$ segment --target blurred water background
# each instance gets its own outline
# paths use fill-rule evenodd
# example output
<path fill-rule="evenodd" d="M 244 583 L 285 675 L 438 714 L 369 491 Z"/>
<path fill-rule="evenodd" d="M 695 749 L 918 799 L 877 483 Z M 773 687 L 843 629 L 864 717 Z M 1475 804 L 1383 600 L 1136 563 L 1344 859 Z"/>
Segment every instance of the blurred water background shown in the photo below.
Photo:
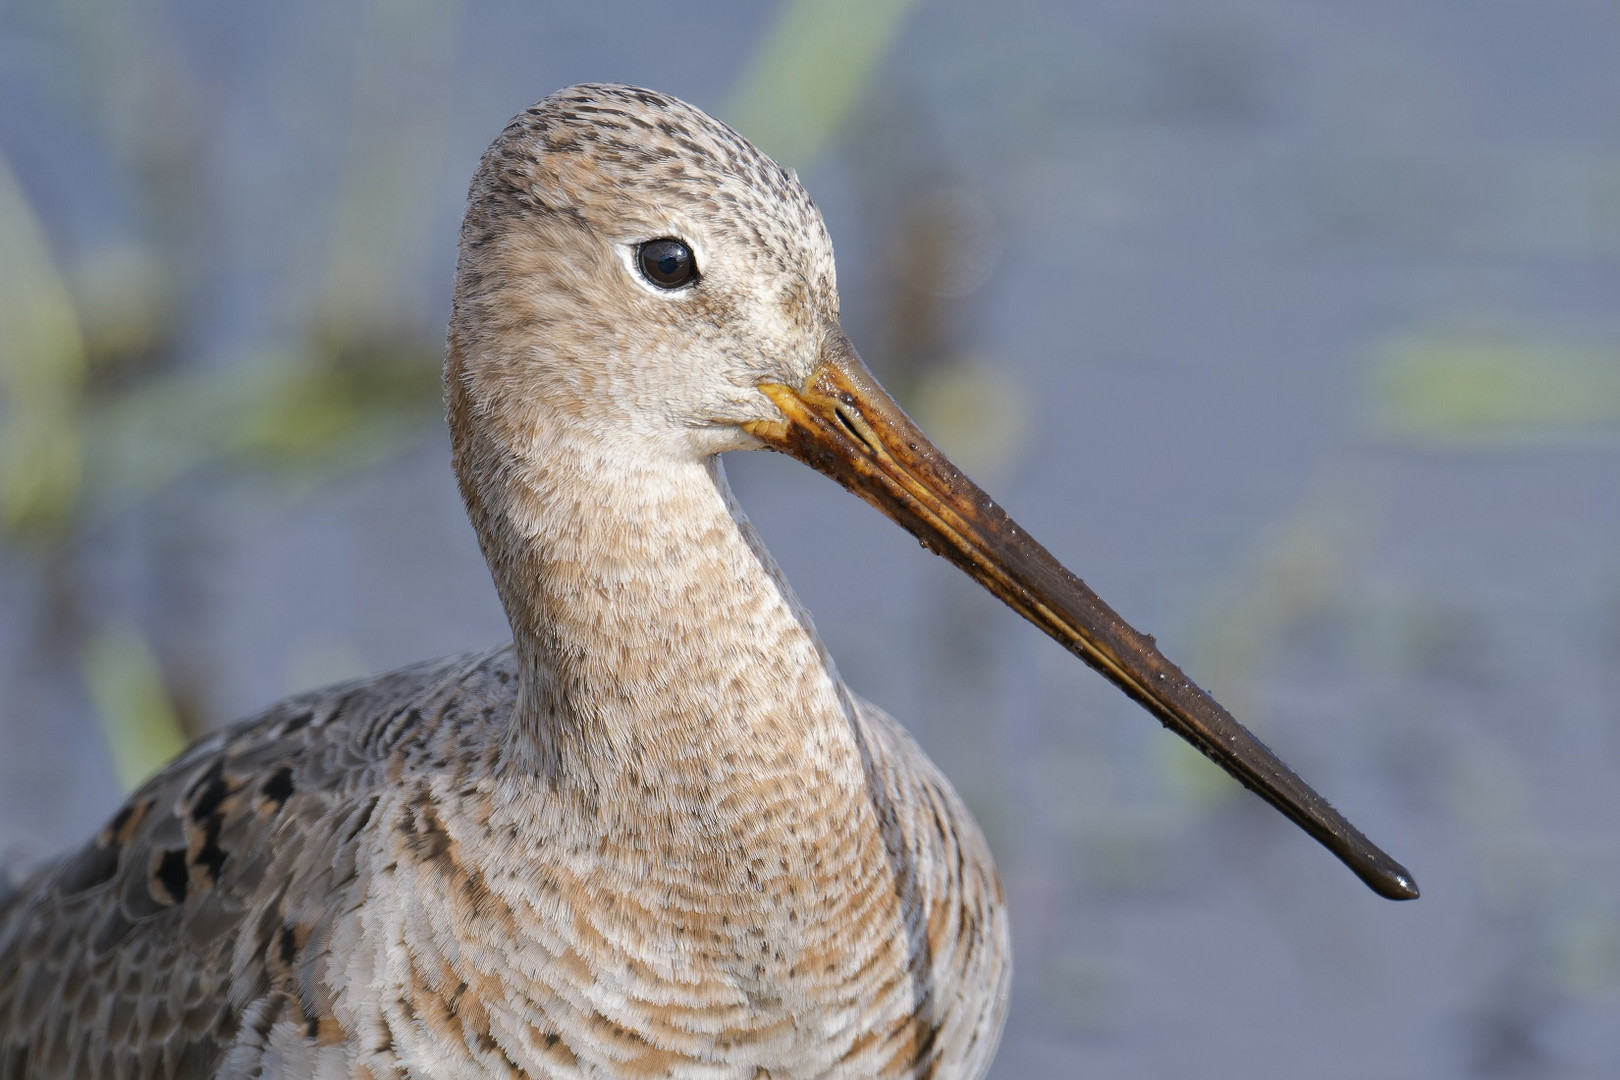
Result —
<path fill-rule="evenodd" d="M 477 155 L 513 112 L 568 82 L 622 80 L 668 90 L 718 114 L 797 169 L 828 217 L 851 336 L 909 409 L 1015 516 L 1418 875 L 1425 898 L 1403 906 L 1379 901 L 1276 814 L 1242 792 L 1079 664 L 853 498 L 784 458 L 751 454 L 727 462 L 735 486 L 856 688 L 903 719 L 960 788 L 987 829 L 1011 896 L 1017 947 L 1015 998 L 995 1077 L 1610 1077 L 1620 1067 L 1620 6 L 1598 0 L 1198 0 L 551 5 L 503 0 L 336 0 L 229 6 L 189 0 L 0 3 L 0 853 L 15 864 L 79 842 L 151 770 L 190 738 L 294 690 L 504 639 L 506 628 L 449 473 L 437 384 L 457 222 Z"/>

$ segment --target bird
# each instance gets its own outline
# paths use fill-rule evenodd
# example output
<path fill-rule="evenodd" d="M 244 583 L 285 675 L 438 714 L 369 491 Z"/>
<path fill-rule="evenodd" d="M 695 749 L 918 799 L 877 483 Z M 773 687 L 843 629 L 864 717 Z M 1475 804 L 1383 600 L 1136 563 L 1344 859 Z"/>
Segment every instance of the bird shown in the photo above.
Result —
<path fill-rule="evenodd" d="M 984 837 L 948 781 L 896 721 L 846 688 L 810 619 L 730 492 L 721 454 L 778 450 L 830 476 L 950 560 L 1289 817 L 1386 898 L 1416 897 L 1412 875 L 1357 831 L 949 462 L 874 379 L 841 326 L 832 245 L 821 215 L 799 180 L 726 125 L 671 95 L 619 84 L 584 84 L 559 90 L 512 119 L 477 165 L 460 234 L 443 383 L 455 476 L 511 629 L 511 643 L 294 696 L 199 741 L 138 788 L 95 836 L 0 898 L 0 1079 L 207 1077 L 977 1078 L 988 1070 L 1007 1013 L 1011 968 L 1007 905 Z"/>

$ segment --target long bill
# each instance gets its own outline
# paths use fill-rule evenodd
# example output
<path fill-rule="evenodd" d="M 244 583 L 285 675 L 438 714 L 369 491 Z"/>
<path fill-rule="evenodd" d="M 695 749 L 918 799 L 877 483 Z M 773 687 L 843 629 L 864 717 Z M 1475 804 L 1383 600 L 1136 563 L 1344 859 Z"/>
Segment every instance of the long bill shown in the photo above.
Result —
<path fill-rule="evenodd" d="M 1364 836 L 1212 698 L 1159 652 L 1152 638 L 1134 630 L 1077 577 L 1065 568 L 934 447 L 872 376 L 844 334 L 835 328 L 826 338 L 821 361 L 803 386 L 761 385 L 785 419 L 747 425 L 753 436 L 836 480 L 912 533 L 924 546 L 952 561 L 1005 603 L 1094 668 L 1174 731 L 1327 848 L 1379 895 L 1395 900 L 1416 899 L 1420 891 L 1408 871 Z"/>

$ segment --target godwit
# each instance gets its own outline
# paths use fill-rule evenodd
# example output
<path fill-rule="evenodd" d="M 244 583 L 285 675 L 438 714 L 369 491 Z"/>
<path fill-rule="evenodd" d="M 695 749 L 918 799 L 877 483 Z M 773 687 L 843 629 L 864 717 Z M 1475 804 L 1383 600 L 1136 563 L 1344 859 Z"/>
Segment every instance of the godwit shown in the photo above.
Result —
<path fill-rule="evenodd" d="M 1005 1012 L 1011 961 L 1002 894 L 983 838 L 947 782 L 895 722 L 842 685 L 808 618 L 730 495 L 717 454 L 766 447 L 792 454 L 866 499 L 1076 654 L 1335 853 L 1382 896 L 1416 897 L 1411 876 L 1370 843 L 955 470 L 873 380 L 839 326 L 832 250 L 818 211 L 795 179 L 728 128 L 674 98 L 625 86 L 573 86 L 515 117 L 481 160 L 462 230 L 445 380 L 457 478 L 512 628 L 513 644 L 292 698 L 193 747 L 138 790 L 93 840 L 0 902 L 0 1077 L 979 1077 L 989 1065 Z"/>

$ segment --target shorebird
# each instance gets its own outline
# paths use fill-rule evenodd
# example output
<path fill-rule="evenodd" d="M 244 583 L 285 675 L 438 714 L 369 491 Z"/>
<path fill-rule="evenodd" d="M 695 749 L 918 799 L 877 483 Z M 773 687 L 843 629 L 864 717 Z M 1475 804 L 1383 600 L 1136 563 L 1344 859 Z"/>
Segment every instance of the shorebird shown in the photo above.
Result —
<path fill-rule="evenodd" d="M 789 453 L 860 495 L 1072 651 L 1322 843 L 1385 897 L 1416 897 L 1411 875 L 1370 843 L 948 463 L 873 379 L 840 327 L 832 248 L 818 210 L 793 176 L 704 112 L 665 95 L 621 85 L 584 85 L 561 90 L 513 119 L 481 160 L 462 229 L 444 381 L 456 476 L 512 629 L 512 644 L 294 697 L 196 744 L 136 791 L 93 840 L 0 900 L 0 1077 L 773 1077 L 980 1077 L 989 1065 L 1006 1011 L 1011 962 L 1004 900 L 984 839 L 948 782 L 893 720 L 846 689 L 800 605 L 731 496 L 718 454 L 762 447 Z"/>

